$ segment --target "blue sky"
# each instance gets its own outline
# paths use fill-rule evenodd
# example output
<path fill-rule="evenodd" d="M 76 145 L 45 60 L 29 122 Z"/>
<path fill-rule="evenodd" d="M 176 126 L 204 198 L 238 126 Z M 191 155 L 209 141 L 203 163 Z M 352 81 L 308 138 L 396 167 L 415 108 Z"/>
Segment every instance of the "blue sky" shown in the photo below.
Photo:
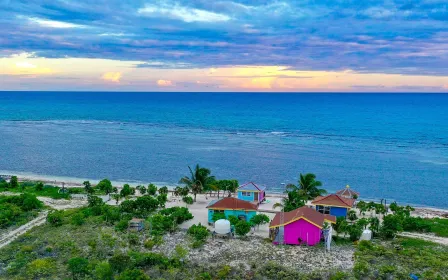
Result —
<path fill-rule="evenodd" d="M 1 90 L 23 89 L 62 90 L 66 86 L 78 86 L 80 90 L 186 90 L 311 91 L 447 91 L 448 85 L 448 2 L 436 0 L 412 1 L 397 0 L 385 1 L 243 1 L 239 0 L 231 1 L 153 1 L 10 1 L 0 0 L 0 68 Z"/>

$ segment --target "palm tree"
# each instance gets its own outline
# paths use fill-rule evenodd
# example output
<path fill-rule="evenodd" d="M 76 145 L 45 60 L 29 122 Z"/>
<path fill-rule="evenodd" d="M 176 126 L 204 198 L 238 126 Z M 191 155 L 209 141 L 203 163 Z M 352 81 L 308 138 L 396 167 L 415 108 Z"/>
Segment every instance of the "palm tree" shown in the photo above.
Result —
<path fill-rule="evenodd" d="M 325 189 L 318 188 L 322 186 L 322 182 L 316 180 L 316 175 L 315 175 L 311 173 L 308 173 L 304 175 L 300 173 L 299 186 L 299 192 L 309 200 L 311 200 L 317 197 L 317 196 L 321 196 L 327 193 Z"/>
<path fill-rule="evenodd" d="M 197 194 L 202 192 L 203 190 L 209 186 L 209 184 L 215 180 L 215 176 L 210 176 L 211 172 L 210 170 L 206 168 L 202 168 L 197 164 L 195 168 L 194 173 L 190 166 L 188 166 L 190 173 L 190 177 L 186 176 L 180 179 L 180 183 L 184 184 L 190 189 L 194 196 L 194 202 L 196 202 L 196 196 Z"/>
<path fill-rule="evenodd" d="M 306 201 L 306 197 L 304 197 L 296 186 L 292 184 L 288 184 L 286 187 L 285 193 L 287 194 L 287 197 L 283 198 L 281 203 L 278 202 L 273 205 L 273 209 L 277 208 L 278 207 L 282 208 L 282 211 L 287 212 L 301 207 L 305 205 Z"/>

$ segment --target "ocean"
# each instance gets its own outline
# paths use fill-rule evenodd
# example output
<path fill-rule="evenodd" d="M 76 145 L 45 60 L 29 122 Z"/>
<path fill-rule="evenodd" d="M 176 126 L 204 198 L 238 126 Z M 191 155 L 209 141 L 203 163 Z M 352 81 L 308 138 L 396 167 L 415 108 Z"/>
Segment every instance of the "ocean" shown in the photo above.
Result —
<path fill-rule="evenodd" d="M 420 206 L 429 206 L 448 209 L 448 94 L 427 94 L 279 93 L 176 93 L 72 92 L 0 92 L 0 173 L 26 173 L 39 175 L 97 179 L 108 178 L 116 181 L 177 183 L 181 177 L 188 174 L 188 166 L 199 164 L 212 170 L 212 174 L 221 179 L 236 178 L 241 183 L 251 181 L 267 186 L 268 191 L 281 192 L 287 183 L 296 183 L 300 173 L 314 173 L 328 191 L 332 192 L 349 185 L 361 194 L 361 199 L 384 199 Z"/>

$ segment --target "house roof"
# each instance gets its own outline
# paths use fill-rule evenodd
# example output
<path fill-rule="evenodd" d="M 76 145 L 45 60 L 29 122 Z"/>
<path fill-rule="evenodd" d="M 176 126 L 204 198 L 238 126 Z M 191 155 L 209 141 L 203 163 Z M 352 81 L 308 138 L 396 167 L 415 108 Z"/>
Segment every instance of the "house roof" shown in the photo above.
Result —
<path fill-rule="evenodd" d="M 258 205 L 252 203 L 247 201 L 242 200 L 232 197 L 227 197 L 218 200 L 214 200 L 210 202 L 208 206 L 205 208 L 222 209 L 237 209 L 252 210 L 256 211 L 258 209 Z"/>
<path fill-rule="evenodd" d="M 336 223 L 336 217 L 329 215 L 323 214 L 307 206 L 304 206 L 297 209 L 288 212 L 284 212 L 283 221 L 281 221 L 281 213 L 277 213 L 274 218 L 270 223 L 269 227 L 277 227 L 286 225 L 296 221 L 300 219 L 303 219 L 311 223 L 320 228 L 322 228 L 325 221 L 332 223 Z"/>
<path fill-rule="evenodd" d="M 337 195 L 349 197 L 353 197 L 355 195 L 359 197 L 360 194 L 352 189 L 351 189 L 349 185 L 347 185 L 346 188 L 340 190 L 336 192 Z"/>
<path fill-rule="evenodd" d="M 239 185 L 238 191 L 253 191 L 260 192 L 265 190 L 267 188 L 263 186 L 260 186 L 252 182 L 249 182 L 244 184 L 240 186 Z"/>
<path fill-rule="evenodd" d="M 310 204 L 317 205 L 335 206 L 340 207 L 350 208 L 354 205 L 355 199 L 347 198 L 340 196 L 336 194 L 330 194 L 326 196 L 319 196 L 314 199 Z"/>

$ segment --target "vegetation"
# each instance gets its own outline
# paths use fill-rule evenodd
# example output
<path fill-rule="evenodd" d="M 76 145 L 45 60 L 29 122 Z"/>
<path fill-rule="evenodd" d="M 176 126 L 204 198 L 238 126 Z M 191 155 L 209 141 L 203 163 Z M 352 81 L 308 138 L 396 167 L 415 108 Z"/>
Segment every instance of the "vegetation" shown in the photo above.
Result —
<path fill-rule="evenodd" d="M 270 222 L 270 218 L 267 215 L 263 214 L 258 214 L 254 216 L 250 219 L 250 223 L 254 226 L 257 226 L 259 228 L 260 225 L 266 224 Z"/>
<path fill-rule="evenodd" d="M 286 186 L 285 194 L 288 196 L 282 199 L 282 203 L 275 203 L 273 206 L 274 209 L 278 207 L 282 208 L 282 211 L 287 212 L 288 212 L 301 207 L 305 205 L 308 197 L 304 196 L 298 187 L 292 184 L 290 184 Z"/>
<path fill-rule="evenodd" d="M 196 197 L 198 193 L 201 193 L 209 188 L 210 188 L 210 184 L 215 181 L 215 180 L 214 176 L 210 176 L 211 172 L 209 169 L 201 167 L 197 164 L 194 171 L 189 166 L 190 176 L 186 176 L 180 179 L 180 183 L 185 184 L 190 190 L 193 194 L 194 198 L 194 202 L 196 202 Z"/>
<path fill-rule="evenodd" d="M 235 225 L 235 233 L 239 236 L 243 236 L 247 235 L 250 231 L 251 228 L 251 224 L 243 220 L 239 220 Z"/>
<path fill-rule="evenodd" d="M 147 190 L 148 194 L 153 196 L 156 195 L 157 191 L 157 187 L 153 184 L 149 184 Z"/>
<path fill-rule="evenodd" d="M 6 228 L 12 226 L 19 226 L 23 224 L 36 217 L 39 210 L 43 208 L 43 203 L 37 199 L 34 195 L 26 193 L 19 196 L 0 196 L 0 228 Z"/>
<path fill-rule="evenodd" d="M 60 193 L 61 188 L 49 185 L 45 185 L 41 182 L 32 182 L 30 181 L 18 183 L 18 181 L 16 185 L 15 180 L 13 180 L 13 188 L 10 183 L 0 183 L 0 193 L 5 191 L 17 193 L 25 193 L 30 194 L 36 196 L 50 197 L 54 199 L 67 199 L 71 196 L 66 193 Z"/>
<path fill-rule="evenodd" d="M 233 179 L 231 180 L 216 180 L 211 183 L 210 182 L 210 186 L 209 191 L 217 191 L 218 193 L 218 200 L 220 197 L 220 192 L 223 191 L 223 196 L 225 196 L 225 191 L 229 195 L 234 192 L 235 192 L 239 185 L 238 181 Z"/>
<path fill-rule="evenodd" d="M 209 232 L 207 228 L 199 223 L 198 225 L 193 225 L 188 229 L 187 233 L 194 238 L 196 242 L 202 243 L 205 242 L 210 233 Z"/>
<path fill-rule="evenodd" d="M 106 194 L 109 194 L 113 192 L 113 187 L 111 181 L 108 179 L 102 179 L 96 186 L 96 188 L 98 188 Z"/>
<path fill-rule="evenodd" d="M 325 195 L 327 193 L 325 189 L 321 189 L 322 184 L 321 182 L 316 180 L 316 175 L 315 175 L 311 173 L 308 173 L 304 175 L 300 173 L 299 184 L 299 189 L 300 195 L 301 195 L 307 198 L 307 200 L 311 200 L 319 196 Z"/>

